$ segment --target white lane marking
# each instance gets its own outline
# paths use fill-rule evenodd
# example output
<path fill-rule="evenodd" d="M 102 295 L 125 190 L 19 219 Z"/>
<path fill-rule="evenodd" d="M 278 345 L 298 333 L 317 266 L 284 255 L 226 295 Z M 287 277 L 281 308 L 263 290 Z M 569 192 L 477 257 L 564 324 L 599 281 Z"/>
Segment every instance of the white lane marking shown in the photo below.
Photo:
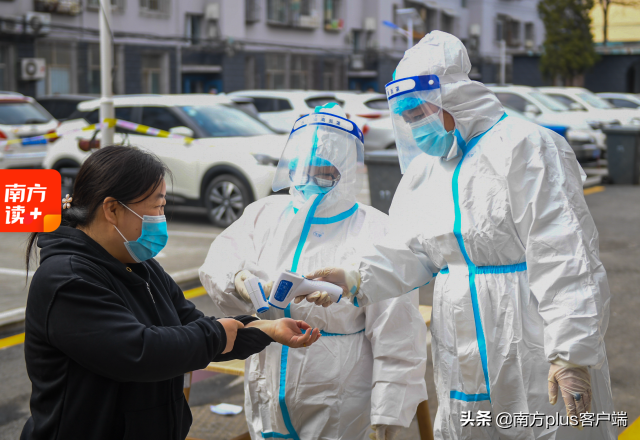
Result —
<path fill-rule="evenodd" d="M 26 271 L 21 269 L 1 268 L 0 269 L 0 275 L 9 275 L 22 276 L 22 277 L 26 276 Z M 33 270 L 29 272 L 29 273 L 30 278 L 33 274 L 35 270 Z"/>
<path fill-rule="evenodd" d="M 0 326 L 11 323 L 19 322 L 25 320 L 25 314 L 26 308 L 22 307 L 23 308 L 18 308 L 14 309 L 4 312 L 0 312 Z"/>
<path fill-rule="evenodd" d="M 168 230 L 169 236 L 176 236 L 194 238 L 209 238 L 214 239 L 219 235 L 216 233 L 204 233 L 200 232 L 182 231 L 176 231 Z"/>

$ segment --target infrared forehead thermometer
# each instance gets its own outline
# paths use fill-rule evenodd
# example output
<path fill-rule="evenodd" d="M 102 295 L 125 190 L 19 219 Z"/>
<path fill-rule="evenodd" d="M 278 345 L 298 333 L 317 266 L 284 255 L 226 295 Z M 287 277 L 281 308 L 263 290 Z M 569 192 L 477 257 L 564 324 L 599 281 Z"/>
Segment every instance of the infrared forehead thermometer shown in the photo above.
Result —
<path fill-rule="evenodd" d="M 272 292 L 268 301 L 270 305 L 280 309 L 285 309 L 295 297 L 302 296 L 306 296 L 316 291 L 327 292 L 334 303 L 339 302 L 343 292 L 342 288 L 332 283 L 306 279 L 305 277 L 293 272 L 286 270 L 279 277 L 273 285 Z"/>
<path fill-rule="evenodd" d="M 258 277 L 252 276 L 244 281 L 245 286 L 253 304 L 255 308 L 258 313 L 263 313 L 269 310 L 269 306 L 266 299 L 262 286 Z"/>

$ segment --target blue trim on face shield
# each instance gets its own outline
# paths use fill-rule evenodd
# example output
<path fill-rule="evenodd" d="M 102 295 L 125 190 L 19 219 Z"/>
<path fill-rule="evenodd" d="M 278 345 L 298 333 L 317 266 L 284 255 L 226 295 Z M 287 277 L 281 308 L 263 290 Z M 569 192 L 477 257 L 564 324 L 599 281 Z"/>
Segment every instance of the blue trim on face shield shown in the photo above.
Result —
<path fill-rule="evenodd" d="M 478 347 L 480 354 L 488 401 L 490 401 L 490 382 L 488 372 L 487 350 L 485 337 L 480 314 L 477 289 L 475 279 L 477 272 L 477 267 L 471 260 L 466 250 L 461 231 L 461 211 L 459 195 L 459 176 L 461 167 L 468 152 L 472 150 L 482 137 L 491 130 L 494 126 L 505 118 L 506 114 L 488 130 L 472 139 L 466 144 L 463 139 L 460 145 L 463 151 L 462 157 L 457 165 L 452 178 L 452 191 L 454 202 L 454 211 L 455 215 L 453 231 L 468 268 L 471 299 Z"/>
<path fill-rule="evenodd" d="M 326 126 L 338 129 L 351 134 L 363 143 L 363 135 L 361 131 L 353 121 L 339 116 L 325 113 L 311 113 L 297 119 L 291 132 L 290 136 L 297 131 L 309 125 L 318 126 Z M 351 125 L 351 129 L 346 128 L 350 125 L 345 125 L 344 121 Z"/>
<path fill-rule="evenodd" d="M 405 94 L 409 93 L 422 91 L 435 90 L 440 88 L 440 81 L 437 75 L 422 75 L 420 76 L 414 76 L 391 81 L 385 85 L 385 90 L 387 95 L 387 99 L 390 100 Z M 409 82 L 412 81 L 413 85 Z M 404 88 L 403 85 L 407 85 Z"/>

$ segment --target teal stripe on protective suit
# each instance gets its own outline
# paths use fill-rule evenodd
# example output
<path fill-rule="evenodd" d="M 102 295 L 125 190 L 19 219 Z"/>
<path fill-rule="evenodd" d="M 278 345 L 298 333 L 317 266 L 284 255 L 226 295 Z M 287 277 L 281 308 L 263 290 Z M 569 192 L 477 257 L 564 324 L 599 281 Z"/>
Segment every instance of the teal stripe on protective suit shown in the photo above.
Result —
<path fill-rule="evenodd" d="M 320 330 L 321 335 L 324 336 L 348 336 L 357 334 L 361 333 L 365 331 L 365 329 L 363 329 L 356 332 L 350 333 L 349 334 L 333 333 L 326 332 L 322 330 Z"/>
<path fill-rule="evenodd" d="M 527 267 L 526 262 L 517 264 L 498 266 L 481 266 L 477 267 L 477 274 L 502 274 L 519 272 L 526 271 Z"/>
<path fill-rule="evenodd" d="M 349 210 L 330 218 L 315 218 L 314 214 L 324 195 L 325 194 L 319 194 L 314 201 L 307 214 L 296 250 L 294 256 L 291 268 L 291 272 L 297 272 L 299 260 L 312 224 L 317 224 L 316 220 L 331 220 L 323 224 L 334 223 L 343 220 L 347 218 L 357 211 L 357 203 Z M 288 357 L 288 346 L 282 346 L 280 366 L 279 401 L 284 423 L 290 434 L 268 433 L 262 433 L 263 438 L 283 438 L 299 440 L 298 435 L 293 426 L 291 420 L 285 400 L 286 380 L 286 369 Z M 291 318 L 290 303 L 285 310 L 285 317 Z M 341 334 L 328 333 L 321 331 L 322 336 L 345 336 Z M 265 435 L 270 435 L 273 437 L 265 437 Z"/>
<path fill-rule="evenodd" d="M 462 392 L 453 390 L 450 393 L 450 398 L 464 401 L 468 401 L 474 402 L 481 401 L 490 400 L 489 395 L 485 393 L 475 394 L 466 394 Z"/>
<path fill-rule="evenodd" d="M 462 164 L 468 152 L 471 151 L 482 137 L 494 127 L 475 137 L 468 144 L 456 133 L 459 145 L 463 151 L 463 155 L 455 169 L 452 180 L 452 191 L 454 202 L 455 219 L 453 231 L 468 268 L 470 289 L 475 325 L 477 341 L 480 354 L 487 392 L 485 398 L 491 402 L 490 395 L 490 384 L 488 372 L 487 351 L 485 338 L 480 315 L 475 277 L 477 272 L 477 267 L 471 260 L 466 250 L 463 238 L 461 234 L 461 213 L 459 195 L 459 175 Z M 504 114 L 496 124 L 505 118 L 507 114 Z"/>
<path fill-rule="evenodd" d="M 292 272 L 297 272 L 297 268 L 300 256 L 303 248 L 312 223 L 313 217 L 318 206 L 325 194 L 318 194 L 312 205 L 309 210 L 303 226 L 303 227 L 299 241 L 295 251 L 291 269 Z"/>
<path fill-rule="evenodd" d="M 356 202 L 353 207 L 337 215 L 330 217 L 322 218 L 324 217 L 312 217 L 312 224 L 330 224 L 338 222 L 344 220 L 352 215 L 356 212 L 358 208 L 358 204 Z"/>
<path fill-rule="evenodd" d="M 262 432 L 260 433 L 263 439 L 264 438 L 270 438 L 289 439 L 293 439 L 294 437 L 288 434 L 282 434 L 275 432 Z"/>
<path fill-rule="evenodd" d="M 283 345 L 281 353 L 280 379 L 279 384 L 279 395 L 278 397 L 284 423 L 289 433 L 289 437 L 280 437 L 283 438 L 290 438 L 294 440 L 300 440 L 300 439 L 292 424 L 285 399 L 286 381 L 286 371 L 288 356 L 288 347 Z M 290 303 L 285 310 L 285 317 L 289 318 L 291 317 L 290 308 Z"/>
<path fill-rule="evenodd" d="M 526 271 L 527 267 L 526 262 L 511 265 L 489 266 L 476 266 L 476 274 L 502 274 L 519 272 Z M 440 274 L 449 274 L 449 267 L 445 267 L 440 270 Z"/>

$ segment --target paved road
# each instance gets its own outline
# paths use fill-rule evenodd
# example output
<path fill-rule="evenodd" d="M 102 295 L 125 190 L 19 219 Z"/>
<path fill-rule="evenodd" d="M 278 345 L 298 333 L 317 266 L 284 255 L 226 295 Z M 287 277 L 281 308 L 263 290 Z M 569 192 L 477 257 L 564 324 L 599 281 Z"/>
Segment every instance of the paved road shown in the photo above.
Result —
<path fill-rule="evenodd" d="M 615 408 L 628 412 L 630 422 L 640 417 L 640 377 L 637 373 L 640 357 L 638 338 L 640 331 L 640 320 L 636 319 L 640 311 L 640 214 L 640 187 L 610 187 L 603 192 L 592 194 L 586 198 L 600 232 L 601 257 L 609 275 L 609 281 L 613 297 L 608 331 L 605 339 L 607 346 Z M 28 404 L 30 385 L 25 369 L 22 345 L 0 350 L 0 440 L 16 440 L 29 413 Z M 219 439 L 232 438 L 242 427 L 242 414 L 235 419 L 218 419 L 208 411 L 208 405 L 224 402 L 237 403 L 242 401 L 242 384 L 230 377 L 214 376 L 193 386 L 192 397 L 195 418 L 193 434 L 205 439 Z M 208 225 L 202 212 L 178 210 L 170 219 L 170 231 L 174 232 L 167 248 L 165 260 L 160 259 L 169 272 L 198 266 L 206 254 L 212 236 L 220 231 Z M 0 264 L 4 267 L 22 269 L 19 248 L 24 237 L 9 237 L 0 235 Z M 0 298 L 24 280 L 0 274 L 0 285 L 4 290 Z M 193 299 L 195 304 L 207 314 L 214 314 L 210 300 L 205 296 Z M 404 432 L 398 440 L 417 438 L 415 423 L 412 428 Z M 427 381 L 430 396 L 435 397 L 432 370 L 429 366 Z M 421 304 L 431 304 L 431 291 L 421 292 Z M 438 403 L 432 398 L 429 405 L 433 417 Z M 17 329 L 0 334 L 0 339 L 21 330 Z M 16 288 L 15 298 L 20 298 L 20 291 Z M 7 256 L 10 246 L 14 253 Z M 22 292 L 22 305 L 26 293 Z"/>

